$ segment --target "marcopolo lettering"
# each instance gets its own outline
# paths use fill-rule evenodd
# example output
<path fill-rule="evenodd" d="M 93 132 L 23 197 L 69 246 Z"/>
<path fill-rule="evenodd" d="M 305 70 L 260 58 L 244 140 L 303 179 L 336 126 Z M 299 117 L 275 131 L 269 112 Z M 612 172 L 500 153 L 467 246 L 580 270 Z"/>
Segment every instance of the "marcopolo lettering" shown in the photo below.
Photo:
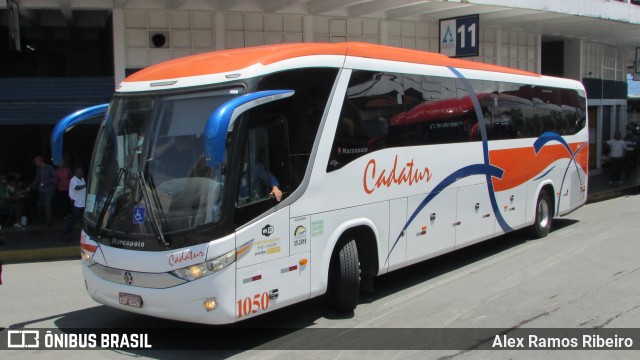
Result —
<path fill-rule="evenodd" d="M 144 248 L 146 244 L 145 243 L 144 241 L 138 240 L 128 240 L 113 238 L 111 241 L 111 245 L 115 247 L 139 248 Z"/>
<path fill-rule="evenodd" d="M 368 153 L 368 148 L 366 147 L 350 148 L 338 147 L 337 149 L 337 153 L 341 155 L 345 155 L 360 154 Z"/>

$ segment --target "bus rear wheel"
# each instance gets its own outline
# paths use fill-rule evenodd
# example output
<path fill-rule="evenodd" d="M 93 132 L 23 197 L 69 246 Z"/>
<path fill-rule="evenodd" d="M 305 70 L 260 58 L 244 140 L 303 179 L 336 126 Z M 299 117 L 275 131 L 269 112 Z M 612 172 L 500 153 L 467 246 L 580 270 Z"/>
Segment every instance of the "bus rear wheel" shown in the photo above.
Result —
<path fill-rule="evenodd" d="M 532 235 L 538 238 L 542 238 L 547 236 L 550 230 L 552 222 L 553 214 L 552 204 L 549 195 L 546 190 L 542 190 L 539 195 L 536 203 L 535 220 L 533 225 L 531 229 Z"/>
<path fill-rule="evenodd" d="M 355 240 L 352 239 L 343 243 L 337 252 L 335 252 L 330 263 L 328 296 L 329 304 L 335 309 L 341 311 L 353 311 L 356 307 L 359 299 L 360 281 L 360 266 L 357 248 Z"/>

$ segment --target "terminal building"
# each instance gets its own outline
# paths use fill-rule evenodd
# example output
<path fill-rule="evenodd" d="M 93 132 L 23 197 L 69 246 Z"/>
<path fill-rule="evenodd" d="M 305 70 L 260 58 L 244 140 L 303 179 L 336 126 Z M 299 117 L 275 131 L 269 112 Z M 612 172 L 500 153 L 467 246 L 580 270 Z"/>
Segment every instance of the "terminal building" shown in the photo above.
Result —
<path fill-rule="evenodd" d="M 548 75 L 577 79 L 586 86 L 589 101 L 590 169 L 596 172 L 602 167 L 602 144 L 617 131 L 623 132 L 628 122 L 637 121 L 636 106 L 628 106 L 628 78 L 639 72 L 636 46 L 640 47 L 640 1 L 630 0 L 451 0 L 447 1 L 403 0 L 0 0 L 0 155 L 0 173 L 16 171 L 32 177 L 31 160 L 35 155 L 49 156 L 49 135 L 54 124 L 66 114 L 91 105 L 108 102 L 117 84 L 128 75 L 148 66 L 171 59 L 216 50 L 292 42 L 366 42 L 434 52 L 445 51 L 452 36 L 467 36 L 472 53 L 454 53 L 470 60 L 500 65 Z M 86 167 L 97 128 L 96 123 L 80 126 L 70 134 L 65 146 L 69 162 Z M 470 17 L 473 22 L 453 29 L 455 34 L 444 32 L 442 24 L 454 24 Z"/>

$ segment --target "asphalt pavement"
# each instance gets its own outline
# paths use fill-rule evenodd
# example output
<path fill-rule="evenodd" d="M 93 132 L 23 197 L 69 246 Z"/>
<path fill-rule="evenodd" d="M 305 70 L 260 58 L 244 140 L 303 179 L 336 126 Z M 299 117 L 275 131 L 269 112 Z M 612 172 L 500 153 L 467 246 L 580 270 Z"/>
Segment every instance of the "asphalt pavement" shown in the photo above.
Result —
<path fill-rule="evenodd" d="M 81 225 L 78 223 L 70 237 L 71 241 L 64 241 L 60 239 L 64 224 L 64 219 L 59 219 L 48 227 L 42 223 L 29 224 L 24 228 L 17 228 L 10 224 L 0 223 L 2 227 L 0 231 L 0 264 L 22 263 L 27 262 L 63 260 L 80 258 L 79 238 L 80 238 Z M 631 176 L 619 184 L 610 184 L 608 180 L 608 172 L 604 171 L 596 174 L 590 174 L 588 186 L 588 203 L 600 201 L 622 196 L 640 189 L 640 166 L 632 172 Z"/>

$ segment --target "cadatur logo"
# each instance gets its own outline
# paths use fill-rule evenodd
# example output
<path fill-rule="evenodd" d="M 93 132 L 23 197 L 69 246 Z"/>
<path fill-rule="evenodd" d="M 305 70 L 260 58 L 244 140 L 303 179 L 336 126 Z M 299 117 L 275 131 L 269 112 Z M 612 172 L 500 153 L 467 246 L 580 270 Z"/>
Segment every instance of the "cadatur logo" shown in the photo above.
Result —
<path fill-rule="evenodd" d="M 168 259 L 169 265 L 173 267 L 174 265 L 179 264 L 183 262 L 194 260 L 201 258 L 204 258 L 204 251 L 197 251 L 195 252 L 190 249 L 177 254 L 171 254 Z"/>
<path fill-rule="evenodd" d="M 398 155 L 396 155 L 393 165 L 390 169 L 378 169 L 377 163 L 375 159 L 370 159 L 364 170 L 363 183 L 364 190 L 367 194 L 371 194 L 377 189 L 383 187 L 389 188 L 393 185 L 398 185 L 407 184 L 411 186 L 421 183 L 425 183 L 429 182 L 432 176 L 430 169 L 426 166 L 423 168 L 418 168 L 412 159 L 399 169 L 398 162 Z"/>

